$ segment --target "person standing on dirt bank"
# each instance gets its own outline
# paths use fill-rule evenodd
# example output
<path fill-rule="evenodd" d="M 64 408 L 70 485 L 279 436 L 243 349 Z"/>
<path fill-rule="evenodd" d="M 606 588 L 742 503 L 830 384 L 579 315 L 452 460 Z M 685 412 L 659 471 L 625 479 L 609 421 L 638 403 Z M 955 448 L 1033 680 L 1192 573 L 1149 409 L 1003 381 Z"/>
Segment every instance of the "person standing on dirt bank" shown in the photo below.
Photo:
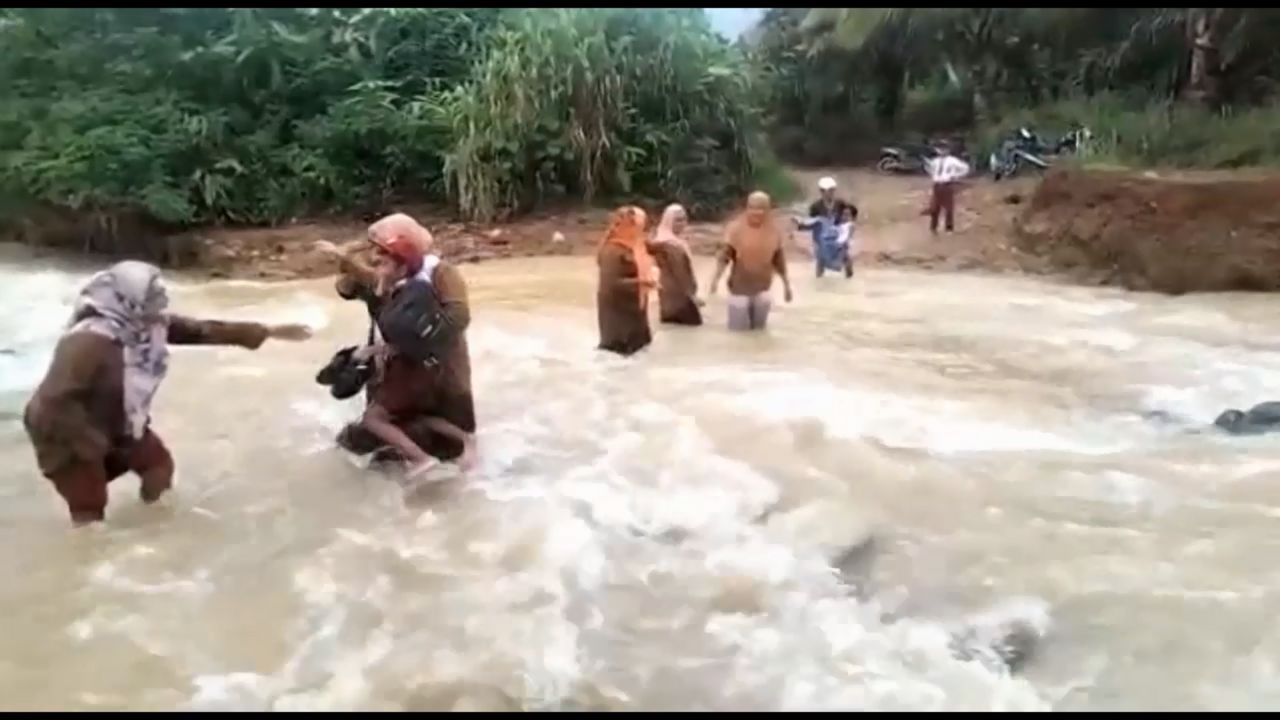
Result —
<path fill-rule="evenodd" d="M 709 294 L 715 294 L 724 271 L 729 270 L 728 327 L 734 331 L 762 329 L 766 326 L 772 303 L 769 293 L 775 271 L 783 283 L 785 301 L 791 303 L 793 294 L 787 271 L 782 232 L 778 228 L 772 216 L 772 201 L 767 193 L 756 191 L 749 195 L 745 211 L 726 228 L 725 240 L 718 255 L 716 267 L 710 286 Z"/>
<path fill-rule="evenodd" d="M 945 214 L 945 227 L 948 232 L 954 232 L 955 196 L 960 180 L 969 174 L 970 168 L 968 164 L 952 155 L 949 141 L 940 141 L 937 147 L 939 156 L 927 161 L 927 167 L 932 183 L 931 199 L 928 211 L 930 218 L 930 231 L 936 235 L 940 215 Z"/>
<path fill-rule="evenodd" d="M 663 323 L 693 326 L 702 326 L 701 303 L 697 297 L 697 282 L 693 271 L 691 254 L 688 245 L 681 236 L 687 226 L 687 213 L 682 205 L 672 204 L 665 209 L 649 249 L 657 264 L 661 279 L 659 291 L 660 318 Z"/>
<path fill-rule="evenodd" d="M 103 521 L 108 500 L 108 483 L 131 470 L 141 478 L 141 501 L 152 504 L 171 488 L 175 465 L 170 453 L 150 425 L 151 403 L 168 370 L 168 345 L 235 345 L 254 350 L 269 338 L 294 341 L 310 338 L 311 330 L 303 325 L 268 326 L 256 323 L 208 321 L 167 314 L 168 298 L 157 267 L 139 261 L 124 261 L 92 277 L 77 297 L 68 328 L 58 343 L 49 369 L 26 407 L 23 421 L 42 473 L 63 497 L 75 526 Z"/>
<path fill-rule="evenodd" d="M 396 213 L 373 223 L 367 231 L 373 249 L 411 244 L 421 259 L 420 273 L 430 283 L 447 319 L 457 330 L 457 337 L 435 366 L 409 363 L 406 358 L 386 363 L 370 382 L 365 396 L 388 412 L 388 421 L 428 456 L 442 461 L 474 460 L 474 455 L 462 456 L 474 446 L 439 427 L 441 420 L 469 435 L 472 444 L 477 428 L 472 391 L 469 352 L 465 334 L 471 318 L 466 283 L 457 267 L 431 253 L 434 243 L 431 233 L 408 215 Z M 338 260 L 341 270 L 335 286 L 342 299 L 364 301 L 371 318 L 376 317 L 391 292 L 377 270 L 328 243 L 320 243 L 317 248 Z M 337 445 L 358 456 L 377 452 L 379 461 L 407 460 L 403 454 L 391 448 L 360 421 L 347 425 L 336 438 Z"/>
<path fill-rule="evenodd" d="M 656 264 L 648 250 L 645 235 L 647 214 L 639 207 L 625 206 L 614 211 L 597 255 L 598 270 L 597 312 L 600 341 L 597 348 L 625 356 L 629 356 L 648 346 L 652 339 L 647 313 L 649 296 L 657 284 Z"/>

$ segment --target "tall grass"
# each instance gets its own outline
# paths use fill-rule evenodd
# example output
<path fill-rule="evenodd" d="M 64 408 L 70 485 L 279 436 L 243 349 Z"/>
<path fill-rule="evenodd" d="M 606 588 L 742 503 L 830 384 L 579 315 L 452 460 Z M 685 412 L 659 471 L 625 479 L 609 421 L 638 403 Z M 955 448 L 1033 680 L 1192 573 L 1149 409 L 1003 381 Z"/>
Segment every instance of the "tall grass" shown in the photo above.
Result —
<path fill-rule="evenodd" d="M 700 10 L 561 9 L 524 11 L 510 17 L 470 83 L 454 90 L 447 104 L 456 142 L 445 162 L 451 191 L 464 215 L 485 219 L 557 197 L 581 197 L 587 201 L 639 197 L 681 201 L 695 217 L 721 210 L 746 191 L 753 172 L 753 139 L 758 111 L 752 95 L 752 71 L 744 56 L 713 34 Z"/>
<path fill-rule="evenodd" d="M 994 147 L 1000 137 L 1021 125 L 1033 126 L 1047 136 L 1064 131 L 1074 122 L 1090 127 L 1093 137 L 1081 159 L 1085 161 L 1135 167 L 1204 168 L 1235 168 L 1259 166 L 1280 166 L 1280 103 L 1228 113 L 1217 113 L 1198 107 L 1162 102 L 1146 102 L 1108 94 L 1085 99 L 1073 99 L 1008 113 L 997 123 L 980 129 L 981 148 Z"/>

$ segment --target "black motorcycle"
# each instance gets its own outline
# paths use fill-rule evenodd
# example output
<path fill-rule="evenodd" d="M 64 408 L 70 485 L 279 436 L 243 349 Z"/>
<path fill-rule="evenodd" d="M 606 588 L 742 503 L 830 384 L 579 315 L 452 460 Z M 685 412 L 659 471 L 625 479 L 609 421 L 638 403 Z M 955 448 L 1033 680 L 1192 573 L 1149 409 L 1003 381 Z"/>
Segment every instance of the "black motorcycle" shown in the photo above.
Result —
<path fill-rule="evenodd" d="M 877 170 L 887 174 L 922 174 L 927 172 L 927 163 L 938 156 L 938 151 L 932 146 L 925 144 L 904 144 L 882 147 L 880 151 L 880 157 L 877 163 Z M 967 162 L 965 151 L 961 149 L 953 153 L 959 158 Z"/>
<path fill-rule="evenodd" d="M 1053 157 L 1078 152 L 1092 135 L 1089 129 L 1082 126 L 1077 126 L 1051 145 L 1043 142 L 1036 133 L 1025 127 L 1019 128 L 1013 136 L 1004 140 L 998 149 L 990 155 L 988 165 L 994 181 L 1015 176 L 1024 169 L 1036 169 L 1042 171 L 1050 167 Z"/>

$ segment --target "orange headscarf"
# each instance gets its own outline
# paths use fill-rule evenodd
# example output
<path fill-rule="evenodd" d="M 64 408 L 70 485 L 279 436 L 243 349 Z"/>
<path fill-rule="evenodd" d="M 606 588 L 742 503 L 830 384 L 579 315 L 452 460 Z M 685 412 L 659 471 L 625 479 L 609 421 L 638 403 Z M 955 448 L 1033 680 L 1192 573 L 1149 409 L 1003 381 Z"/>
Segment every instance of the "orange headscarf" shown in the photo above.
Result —
<path fill-rule="evenodd" d="M 602 245 L 615 244 L 630 251 L 637 269 L 639 303 L 642 308 L 647 307 L 650 292 L 656 284 L 656 269 L 654 261 L 646 246 L 645 231 L 647 216 L 643 210 L 634 206 L 625 206 L 613 211 Z"/>

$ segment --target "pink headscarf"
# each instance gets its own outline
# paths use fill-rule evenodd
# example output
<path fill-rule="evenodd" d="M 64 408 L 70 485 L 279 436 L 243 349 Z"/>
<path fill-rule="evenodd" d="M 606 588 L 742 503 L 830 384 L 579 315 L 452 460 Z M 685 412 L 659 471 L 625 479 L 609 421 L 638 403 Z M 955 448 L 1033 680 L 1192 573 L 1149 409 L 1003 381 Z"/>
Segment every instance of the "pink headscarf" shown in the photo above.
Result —
<path fill-rule="evenodd" d="M 386 240 L 397 237 L 408 238 L 416 245 L 423 256 L 430 255 L 434 242 L 432 234 L 412 217 L 403 213 L 396 213 L 382 218 L 370 225 L 368 229 L 368 237 Z"/>
<path fill-rule="evenodd" d="M 674 224 L 678 213 L 685 213 L 685 209 L 679 204 L 671 204 L 666 207 L 662 215 L 654 237 L 654 243 L 669 243 L 683 249 L 686 254 L 690 252 L 687 242 L 674 231 Z"/>

